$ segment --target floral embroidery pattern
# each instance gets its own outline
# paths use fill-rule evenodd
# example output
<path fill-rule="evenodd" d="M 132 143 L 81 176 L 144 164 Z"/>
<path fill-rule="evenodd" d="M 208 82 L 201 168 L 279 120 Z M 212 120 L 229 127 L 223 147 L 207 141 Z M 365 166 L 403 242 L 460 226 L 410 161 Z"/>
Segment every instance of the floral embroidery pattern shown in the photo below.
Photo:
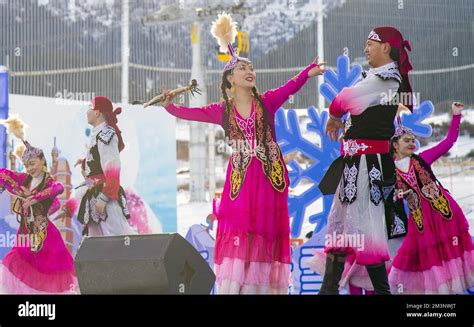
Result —
<path fill-rule="evenodd" d="M 421 188 L 421 195 L 430 202 L 431 207 L 442 215 L 442 217 L 448 220 L 452 219 L 452 213 L 447 199 L 442 193 L 435 181 L 433 181 L 429 173 L 420 164 L 417 160 L 413 160 L 413 166 L 418 176 L 417 176 L 422 185 Z"/>
<path fill-rule="evenodd" d="M 382 192 L 380 186 L 377 185 L 373 182 L 377 181 L 381 181 L 381 177 L 382 175 L 381 171 L 374 166 L 373 166 L 369 172 L 370 195 L 371 201 L 376 205 L 377 205 L 381 202 L 382 198 Z"/>
<path fill-rule="evenodd" d="M 357 190 L 356 184 L 358 173 L 358 169 L 354 163 L 350 168 L 346 163 L 343 172 L 343 177 L 341 180 L 339 198 L 342 203 L 350 203 L 354 202 L 356 198 Z"/>
<path fill-rule="evenodd" d="M 346 140 L 343 140 L 343 145 L 344 155 L 347 155 L 352 156 L 357 154 L 359 150 L 365 151 L 365 150 L 370 147 L 365 144 L 366 143 L 360 143 L 360 144 L 355 140 L 350 139 Z"/>
<path fill-rule="evenodd" d="M 282 160 L 279 146 L 273 139 L 271 126 L 268 126 L 266 135 L 263 135 L 263 126 L 264 122 L 263 109 L 256 100 L 254 110 L 254 120 L 247 122 L 245 126 L 241 126 L 234 111 L 231 112 L 230 119 L 230 138 L 234 141 L 245 140 L 244 145 L 233 151 L 231 159 L 230 187 L 230 196 L 231 200 L 236 199 L 244 182 L 247 169 L 252 159 L 252 155 L 254 152 L 256 157 L 262 164 L 262 169 L 270 172 L 268 176 L 273 187 L 276 191 L 283 192 L 286 188 L 285 174 L 284 164 Z M 270 167 L 266 167 L 266 155 L 262 144 L 267 144 L 269 148 Z M 254 134 L 256 136 L 254 149 L 252 149 L 252 144 Z M 253 126 L 253 133 L 248 131 Z"/>
<path fill-rule="evenodd" d="M 423 232 L 423 216 L 420 204 L 420 197 L 424 198 L 430 203 L 431 207 L 441 215 L 444 219 L 449 220 L 452 218 L 452 212 L 448 200 L 443 194 L 436 182 L 432 178 L 429 172 L 422 166 L 418 160 L 411 160 L 412 165 L 407 173 L 398 170 L 397 175 L 397 188 L 405 192 L 410 189 L 413 191 L 406 198 L 411 215 L 417 227 L 418 231 Z"/>

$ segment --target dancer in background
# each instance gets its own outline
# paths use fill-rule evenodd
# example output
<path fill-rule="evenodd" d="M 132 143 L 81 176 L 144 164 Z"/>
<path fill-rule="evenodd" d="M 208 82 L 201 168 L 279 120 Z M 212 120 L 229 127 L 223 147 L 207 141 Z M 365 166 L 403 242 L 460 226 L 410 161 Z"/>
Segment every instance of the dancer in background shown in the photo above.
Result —
<path fill-rule="evenodd" d="M 404 128 L 400 125 L 391 142 L 391 148 L 394 154 L 396 169 L 396 195 L 399 200 L 405 199 L 409 209 L 408 232 L 393 261 L 389 276 L 389 280 L 392 292 L 400 294 L 449 294 L 464 293 L 466 289 L 474 286 L 474 250 L 468 224 L 462 210 L 450 194 L 439 182 L 433 173 L 431 166 L 436 160 L 448 152 L 457 140 L 463 104 L 454 102 L 452 106 L 453 117 L 448 134 L 445 139 L 435 146 L 424 151 L 418 155 L 414 154 L 415 148 L 415 136 L 411 130 Z"/>
<path fill-rule="evenodd" d="M 0 168 L 0 186 L 18 198 L 14 203 L 13 211 L 18 215 L 20 226 L 17 234 L 16 243 L 3 259 L 0 272 L 0 282 L 4 291 L 11 294 L 30 294 L 59 293 L 74 294 L 78 292 L 77 281 L 74 270 L 73 259 L 65 245 L 60 233 L 48 216 L 60 209 L 60 204 L 57 198 L 64 190 L 63 185 L 56 182 L 48 172 L 45 157 L 43 151 L 30 145 L 24 138 L 23 122 L 19 118 L 13 117 L 3 122 L 9 132 L 21 139 L 26 147 L 20 157 L 28 173 L 21 173 L 2 168 Z"/>
<path fill-rule="evenodd" d="M 287 294 L 290 275 L 290 237 L 289 217 L 287 204 L 289 179 L 280 149 L 276 141 L 274 121 L 274 114 L 288 98 L 302 87 L 309 78 L 322 74 L 324 70 L 315 61 L 281 87 L 259 94 L 256 87 L 256 74 L 250 61 L 246 58 L 236 56 L 232 44 L 237 33 L 235 24 L 229 15 L 223 14 L 213 23 L 212 34 L 217 39 L 222 51 L 228 51 L 232 58 L 225 66 L 221 85 L 222 101 L 199 108 L 191 108 L 174 105 L 169 98 L 162 104 L 170 114 L 183 119 L 217 124 L 223 127 L 227 139 L 234 149 L 228 165 L 225 184 L 219 209 L 214 262 L 219 294 Z"/>
<path fill-rule="evenodd" d="M 74 198 L 69 199 L 63 209 L 64 213 L 72 217 L 79 206 L 78 219 L 84 226 L 83 234 L 91 236 L 106 236 L 136 234 L 127 220 L 130 216 L 128 209 L 124 190 L 120 185 L 120 172 L 121 168 L 120 153 L 124 148 L 124 144 L 121 133 L 117 125 L 117 115 L 121 113 L 121 108 L 113 109 L 112 103 L 107 97 L 99 96 L 93 98 L 87 114 L 88 123 L 93 126 L 91 138 L 86 157 L 78 162 L 81 166 L 86 182 L 75 191 Z"/>

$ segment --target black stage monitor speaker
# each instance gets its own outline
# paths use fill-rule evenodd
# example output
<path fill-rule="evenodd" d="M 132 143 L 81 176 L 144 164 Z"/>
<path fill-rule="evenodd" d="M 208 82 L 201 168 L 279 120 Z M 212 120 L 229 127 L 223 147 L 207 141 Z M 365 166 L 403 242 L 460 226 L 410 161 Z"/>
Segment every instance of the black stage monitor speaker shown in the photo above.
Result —
<path fill-rule="evenodd" d="M 178 234 L 150 234 L 146 235 L 114 236 L 108 237 L 88 237 L 84 238 L 77 252 L 75 259 L 75 268 L 78 279 L 81 294 L 210 294 L 215 281 L 215 275 L 207 263 L 197 251 L 182 237 Z"/>

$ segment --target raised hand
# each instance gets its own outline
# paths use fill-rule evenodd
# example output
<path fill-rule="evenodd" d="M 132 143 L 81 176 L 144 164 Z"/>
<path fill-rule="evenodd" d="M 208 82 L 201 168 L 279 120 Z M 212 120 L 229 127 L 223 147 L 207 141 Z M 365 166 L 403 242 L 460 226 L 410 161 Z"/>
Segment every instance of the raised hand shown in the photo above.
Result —
<path fill-rule="evenodd" d="M 328 69 L 320 67 L 328 64 L 325 62 L 318 63 L 319 56 L 318 58 L 318 56 L 313 60 L 312 64 L 316 64 L 317 66 L 311 69 L 308 73 L 308 75 L 310 78 L 316 76 L 322 75 Z"/>
<path fill-rule="evenodd" d="M 461 114 L 461 113 L 464 108 L 464 104 L 460 102 L 453 102 L 452 105 L 452 109 L 453 115 L 457 115 Z"/>

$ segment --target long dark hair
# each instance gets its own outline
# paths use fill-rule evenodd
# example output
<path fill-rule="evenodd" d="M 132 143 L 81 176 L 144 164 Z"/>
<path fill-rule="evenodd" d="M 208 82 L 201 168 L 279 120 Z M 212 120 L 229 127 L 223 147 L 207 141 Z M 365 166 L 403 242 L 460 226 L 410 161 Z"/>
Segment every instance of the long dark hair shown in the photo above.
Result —
<path fill-rule="evenodd" d="M 230 118 L 233 105 L 229 98 L 227 94 L 227 89 L 231 89 L 232 85 L 228 80 L 227 77 L 233 73 L 233 69 L 224 72 L 222 76 L 221 89 L 222 97 L 225 102 L 225 108 L 223 117 L 222 126 L 225 132 L 225 136 L 227 140 L 230 140 Z M 264 139 L 262 141 L 264 147 L 266 160 L 264 167 L 265 176 L 269 176 L 271 171 L 271 164 L 268 144 L 266 144 L 265 139 L 267 133 L 269 128 L 269 119 L 267 110 L 259 93 L 256 87 L 252 87 L 252 93 L 254 97 L 259 103 L 263 111 L 263 135 Z M 256 146 L 262 146 L 258 142 Z M 241 167 L 243 158 L 241 155 Z"/>
<path fill-rule="evenodd" d="M 399 141 L 400 137 L 401 136 L 395 136 L 397 137 L 392 137 L 390 140 L 389 151 L 391 158 L 393 158 L 395 154 L 396 150 L 393 144 Z"/>

